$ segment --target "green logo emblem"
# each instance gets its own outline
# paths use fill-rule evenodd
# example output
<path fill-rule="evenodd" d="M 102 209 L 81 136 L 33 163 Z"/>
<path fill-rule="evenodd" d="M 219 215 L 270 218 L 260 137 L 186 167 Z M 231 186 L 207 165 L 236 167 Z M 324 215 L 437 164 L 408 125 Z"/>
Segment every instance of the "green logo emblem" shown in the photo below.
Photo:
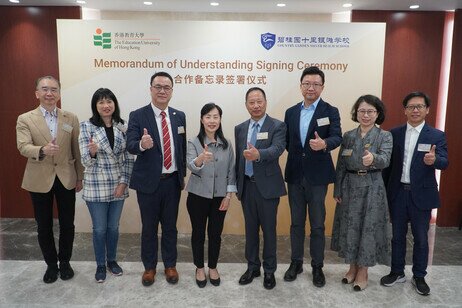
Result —
<path fill-rule="evenodd" d="M 98 28 L 96 30 L 96 34 L 93 35 L 94 42 L 94 46 L 100 46 L 104 49 L 111 49 L 111 32 L 103 32 L 102 29 Z"/>

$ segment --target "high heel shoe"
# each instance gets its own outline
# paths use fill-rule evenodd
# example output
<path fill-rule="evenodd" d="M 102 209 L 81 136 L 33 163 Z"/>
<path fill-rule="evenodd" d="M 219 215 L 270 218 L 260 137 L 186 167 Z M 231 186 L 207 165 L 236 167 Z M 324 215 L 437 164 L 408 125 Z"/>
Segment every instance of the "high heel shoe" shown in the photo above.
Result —
<path fill-rule="evenodd" d="M 364 281 L 356 281 L 355 279 L 354 285 L 353 287 L 354 291 L 362 291 L 366 289 L 368 282 L 368 277 L 366 274 L 366 280 Z"/>
<path fill-rule="evenodd" d="M 356 265 L 350 265 L 350 269 L 349 270 L 344 276 L 342 280 L 342 283 L 345 284 L 350 284 L 354 282 L 358 271 L 358 266 Z"/>
<path fill-rule="evenodd" d="M 197 277 L 198 268 L 196 268 L 196 284 L 197 284 L 199 288 L 204 288 L 206 286 L 207 282 L 207 278 L 206 278 L 203 280 L 198 280 Z"/>
<path fill-rule="evenodd" d="M 221 281 L 219 276 L 217 279 L 212 279 L 210 273 L 210 269 L 209 271 L 209 277 L 210 283 L 214 286 L 219 286 Z"/>
<path fill-rule="evenodd" d="M 344 284 L 350 284 L 354 282 L 355 278 L 355 276 L 350 276 L 349 277 L 348 272 L 343 278 L 341 282 Z"/>

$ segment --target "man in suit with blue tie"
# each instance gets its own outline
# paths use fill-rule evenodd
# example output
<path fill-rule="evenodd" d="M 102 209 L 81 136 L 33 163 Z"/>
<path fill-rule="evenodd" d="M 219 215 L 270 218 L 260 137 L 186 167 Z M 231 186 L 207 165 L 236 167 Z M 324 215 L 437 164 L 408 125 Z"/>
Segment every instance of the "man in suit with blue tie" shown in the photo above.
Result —
<path fill-rule="evenodd" d="M 178 282 L 179 276 L 176 270 L 177 250 L 177 229 L 176 225 L 181 191 L 184 187 L 184 178 L 186 171 L 186 119 L 184 113 L 168 106 L 173 90 L 173 79 L 167 72 L 157 72 L 151 78 L 150 87 L 152 103 L 130 113 L 127 132 L 127 143 L 128 151 L 132 154 L 137 155 L 130 182 L 130 188 L 136 190 L 142 223 L 141 256 L 145 270 L 142 276 L 142 285 L 147 286 L 153 285 L 155 279 L 158 253 L 158 240 L 157 236 L 159 221 L 162 227 L 161 252 L 165 270 L 164 270 L 167 282 L 173 284 Z"/>
<path fill-rule="evenodd" d="M 248 262 L 248 268 L 239 280 L 239 284 L 244 285 L 251 283 L 255 277 L 259 277 L 261 264 L 259 256 L 259 229 L 262 228 L 264 241 L 263 254 L 263 262 L 264 276 L 263 285 L 267 290 L 275 287 L 276 283 L 274 275 L 277 266 L 276 251 L 277 238 L 276 233 L 277 208 L 279 203 L 280 197 L 286 194 L 284 182 L 279 164 L 279 159 L 285 148 L 285 138 L 286 128 L 283 122 L 275 119 L 266 114 L 266 95 L 263 89 L 255 87 L 249 89 L 246 94 L 246 106 L 251 118 L 235 127 L 236 167 L 237 187 L 238 191 L 237 196 L 242 204 L 245 222 L 246 243 L 245 248 L 245 255 Z"/>
<path fill-rule="evenodd" d="M 444 132 L 434 128 L 425 123 L 425 117 L 429 113 L 430 101 L 429 97 L 421 92 L 412 92 L 403 99 L 404 112 L 407 118 L 407 124 L 395 128 L 391 130 L 393 138 L 393 151 L 390 165 L 383 173 L 385 183 L 387 187 L 388 200 L 393 231 L 392 244 L 392 260 L 391 271 L 389 275 L 382 277 L 381 284 L 390 287 L 397 283 L 405 283 L 405 273 L 406 236 L 408 229 L 408 223 L 410 222 L 414 240 L 413 255 L 413 275 L 412 282 L 418 294 L 425 295 L 430 294 L 430 289 L 425 280 L 429 252 L 428 241 L 428 232 L 432 209 L 439 207 L 440 203 L 435 173 L 436 169 L 442 170 L 448 167 L 447 143 Z"/>
<path fill-rule="evenodd" d="M 335 182 L 335 170 L 330 152 L 341 144 L 342 138 L 339 111 L 319 97 L 324 89 L 325 75 L 318 67 L 308 67 L 302 73 L 300 80 L 300 89 L 303 96 L 303 101 L 288 109 L 285 114 L 285 122 L 287 127 L 286 144 L 288 155 L 285 173 L 285 180 L 288 184 L 288 194 L 291 213 L 291 264 L 284 276 L 284 281 L 292 281 L 296 279 L 297 275 L 303 272 L 303 264 L 306 214 L 308 210 L 311 229 L 310 242 L 310 249 L 313 283 L 316 287 L 323 287 L 325 283 L 325 277 L 322 270 L 324 257 L 325 237 L 325 200 L 328 184 Z"/>

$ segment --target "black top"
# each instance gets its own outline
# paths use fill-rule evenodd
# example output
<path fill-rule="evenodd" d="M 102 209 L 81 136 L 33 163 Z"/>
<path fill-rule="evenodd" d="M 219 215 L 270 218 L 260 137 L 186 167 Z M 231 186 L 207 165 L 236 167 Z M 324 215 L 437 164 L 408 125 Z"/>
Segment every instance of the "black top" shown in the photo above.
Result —
<path fill-rule="evenodd" d="M 111 127 L 105 127 L 106 134 L 112 150 L 113 148 L 114 150 L 114 133 L 112 125 Z"/>

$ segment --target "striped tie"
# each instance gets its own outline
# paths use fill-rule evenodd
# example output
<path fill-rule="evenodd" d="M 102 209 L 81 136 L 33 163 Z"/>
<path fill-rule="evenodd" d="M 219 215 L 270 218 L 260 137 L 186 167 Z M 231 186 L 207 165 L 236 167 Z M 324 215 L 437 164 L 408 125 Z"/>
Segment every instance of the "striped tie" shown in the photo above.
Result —
<path fill-rule="evenodd" d="M 163 143 L 163 147 L 164 151 L 163 155 L 164 159 L 163 163 L 164 167 L 168 170 L 171 166 L 172 165 L 171 148 L 170 138 L 168 126 L 166 119 L 166 114 L 163 110 L 161 113 L 162 118 L 161 123 L 162 127 Z"/>

